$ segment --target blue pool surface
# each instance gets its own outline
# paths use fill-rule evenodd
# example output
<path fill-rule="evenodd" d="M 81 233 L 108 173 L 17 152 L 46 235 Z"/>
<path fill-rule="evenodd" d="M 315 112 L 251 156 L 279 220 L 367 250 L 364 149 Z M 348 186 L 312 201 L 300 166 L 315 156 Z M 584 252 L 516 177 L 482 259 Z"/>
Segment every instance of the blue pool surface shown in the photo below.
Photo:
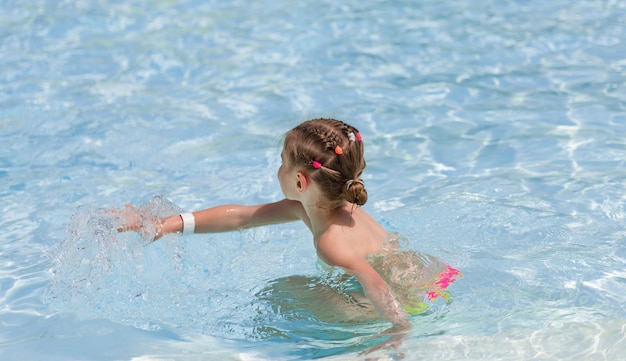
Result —
<path fill-rule="evenodd" d="M 286 298 L 266 296 L 271 287 L 302 289 L 328 273 L 317 260 L 309 232 L 298 223 L 220 234 L 166 237 L 150 245 L 137 234 L 111 232 L 111 211 L 130 203 L 163 215 L 225 203 L 253 204 L 281 199 L 277 177 L 282 133 L 306 119 L 332 116 L 355 125 L 363 134 L 368 165 L 364 177 L 370 197 L 365 208 L 386 227 L 407 237 L 409 249 L 433 255 L 461 270 L 464 276 L 451 286 L 451 303 L 433 303 L 427 313 L 412 318 L 411 336 L 397 349 L 369 355 L 379 360 L 626 360 L 626 2 L 613 0 L 357 1 L 126 1 L 0 0 L 0 360 L 27 360 L 353 360 L 377 341 L 371 337 L 387 327 L 384 322 L 334 323 L 315 317 L 323 308 L 314 300 L 296 305 Z"/>

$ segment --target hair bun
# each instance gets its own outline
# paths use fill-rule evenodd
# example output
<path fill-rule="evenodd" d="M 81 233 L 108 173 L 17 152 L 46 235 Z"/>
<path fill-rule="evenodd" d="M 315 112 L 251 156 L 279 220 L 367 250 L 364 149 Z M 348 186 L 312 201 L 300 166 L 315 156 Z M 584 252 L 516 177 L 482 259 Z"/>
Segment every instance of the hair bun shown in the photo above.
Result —
<path fill-rule="evenodd" d="M 361 206 L 365 204 L 368 199 L 368 195 L 364 185 L 364 182 L 360 179 L 351 179 L 346 182 L 344 187 L 343 196 L 345 200 L 351 203 Z"/>

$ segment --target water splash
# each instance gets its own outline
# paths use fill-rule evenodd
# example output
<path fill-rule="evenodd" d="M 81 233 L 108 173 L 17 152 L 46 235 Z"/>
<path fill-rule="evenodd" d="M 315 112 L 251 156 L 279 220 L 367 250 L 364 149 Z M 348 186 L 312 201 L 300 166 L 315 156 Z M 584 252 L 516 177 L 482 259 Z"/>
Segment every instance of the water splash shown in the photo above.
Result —
<path fill-rule="evenodd" d="M 133 232 L 121 233 L 117 230 L 123 227 L 129 210 L 114 208 L 79 208 L 72 217 L 67 227 L 65 240 L 49 253 L 53 266 L 51 270 L 53 277 L 51 285 L 45 300 L 54 307 L 63 310 L 70 309 L 83 316 L 97 316 L 113 319 L 127 319 L 135 299 L 146 299 L 150 291 L 147 286 L 155 283 L 155 277 L 161 277 L 158 271 L 145 266 L 147 262 L 154 262 L 155 252 L 145 247 L 154 237 L 157 225 L 152 220 L 180 213 L 181 209 L 162 196 L 155 196 L 144 205 L 140 205 L 132 209 L 143 221 L 143 232 L 139 234 Z M 180 268 L 175 257 L 170 256 L 161 261 L 166 269 Z M 179 247 L 174 236 L 165 237 L 165 243 L 169 240 L 174 247 Z M 145 324 L 137 325 L 135 321 L 130 322 L 145 329 Z"/>

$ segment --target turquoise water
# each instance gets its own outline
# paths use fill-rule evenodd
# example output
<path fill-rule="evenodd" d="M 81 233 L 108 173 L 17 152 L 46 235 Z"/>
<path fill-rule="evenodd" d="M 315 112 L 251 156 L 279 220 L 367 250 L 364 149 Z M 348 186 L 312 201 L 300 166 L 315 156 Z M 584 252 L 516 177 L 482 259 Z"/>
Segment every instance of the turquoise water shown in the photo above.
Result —
<path fill-rule="evenodd" d="M 368 166 L 364 175 L 371 198 L 365 208 L 387 226 L 412 240 L 407 247 L 439 257 L 462 270 L 464 277 L 453 285 L 451 304 L 434 304 L 429 313 L 413 318 L 414 331 L 399 350 L 374 355 L 382 359 L 559 360 L 613 360 L 626 358 L 626 167 L 626 2 L 609 0 L 553 1 L 347 1 L 343 2 L 233 1 L 0 1 L 0 359 L 5 360 L 297 360 L 325 357 L 332 360 L 353 360 L 385 323 L 337 324 L 310 317 L 317 309 L 292 310 L 289 303 L 266 299 L 267 288 L 284 279 L 297 290 L 326 273 L 317 262 L 309 233 L 298 223 L 225 234 L 171 237 L 149 246 L 137 235 L 108 233 L 109 209 L 129 203 L 144 205 L 156 213 L 192 210 L 220 203 L 252 203 L 278 200 L 281 194 L 276 177 L 282 133 L 305 119 L 329 115 L 356 125 L 364 136 Z"/>

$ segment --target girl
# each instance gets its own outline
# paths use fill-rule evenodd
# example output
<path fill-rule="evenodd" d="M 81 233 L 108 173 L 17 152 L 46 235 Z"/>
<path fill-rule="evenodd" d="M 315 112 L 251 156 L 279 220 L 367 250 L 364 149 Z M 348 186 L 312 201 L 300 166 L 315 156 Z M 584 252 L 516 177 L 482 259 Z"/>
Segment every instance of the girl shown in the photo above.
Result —
<path fill-rule="evenodd" d="M 335 119 L 315 119 L 304 122 L 287 133 L 281 155 L 282 163 L 278 171 L 278 178 L 285 199 L 272 203 L 248 206 L 236 205 L 222 205 L 191 213 L 186 213 L 158 220 L 156 239 L 168 233 L 180 232 L 184 234 L 232 231 L 257 226 L 302 220 L 312 232 L 315 249 L 320 259 L 328 265 L 341 268 L 359 281 L 367 298 L 378 312 L 393 325 L 385 334 L 390 336 L 390 340 L 368 351 L 388 346 L 396 347 L 401 343 L 410 327 L 408 311 L 420 311 L 421 299 L 418 278 L 423 277 L 426 268 L 415 253 L 399 250 L 397 238 L 392 236 L 359 206 L 366 203 L 368 196 L 361 175 L 365 165 L 362 137 L 356 128 Z M 446 287 L 459 272 L 451 268 L 436 267 L 446 278 Z M 141 231 L 141 222 L 135 221 L 128 224 L 124 229 Z M 430 297 L 436 294 L 431 290 L 421 293 Z"/>

